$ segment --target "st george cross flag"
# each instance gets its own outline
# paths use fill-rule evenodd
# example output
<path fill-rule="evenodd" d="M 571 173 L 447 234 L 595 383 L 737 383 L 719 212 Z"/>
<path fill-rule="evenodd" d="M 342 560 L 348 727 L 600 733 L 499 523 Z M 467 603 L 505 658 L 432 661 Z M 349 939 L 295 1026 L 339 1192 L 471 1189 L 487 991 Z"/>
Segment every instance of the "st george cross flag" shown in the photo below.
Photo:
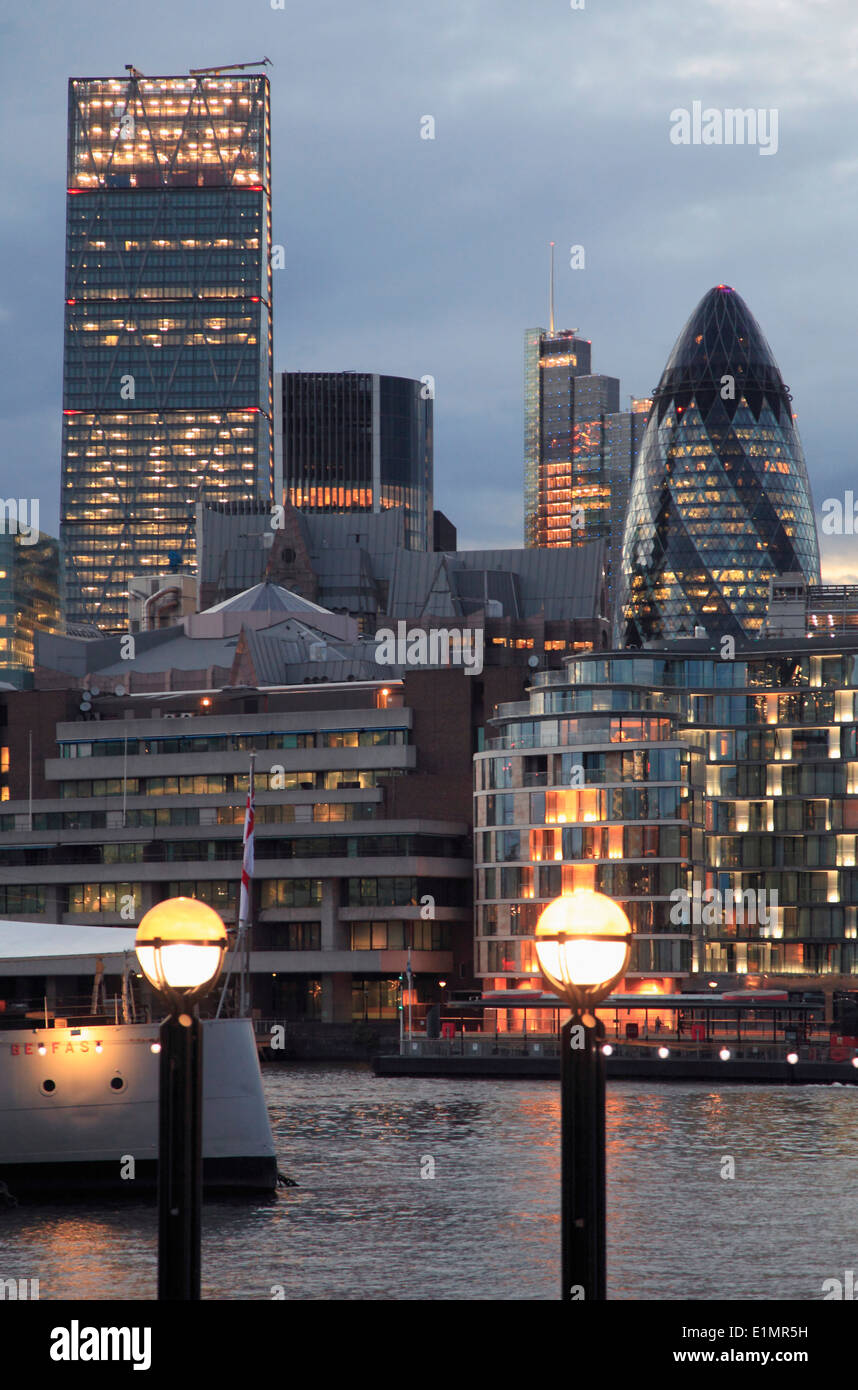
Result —
<path fill-rule="evenodd" d="M 239 925 L 246 925 L 250 919 L 250 907 L 251 881 L 254 869 L 254 765 L 252 759 L 250 766 L 244 830 L 239 919 Z"/>

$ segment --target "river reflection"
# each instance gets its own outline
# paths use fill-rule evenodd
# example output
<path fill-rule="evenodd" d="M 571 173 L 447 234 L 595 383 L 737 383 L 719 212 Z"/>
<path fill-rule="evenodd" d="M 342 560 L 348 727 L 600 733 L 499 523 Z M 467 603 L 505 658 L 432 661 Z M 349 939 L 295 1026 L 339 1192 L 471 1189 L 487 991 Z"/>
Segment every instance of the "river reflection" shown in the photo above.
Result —
<path fill-rule="evenodd" d="M 203 1296 L 222 1299 L 555 1300 L 559 1281 L 559 1095 L 551 1081 L 377 1079 L 361 1064 L 277 1064 L 263 1068 L 281 1169 L 300 1183 L 270 1199 L 207 1203 L 204 1211 Z M 820 1299 L 823 1280 L 858 1267 L 858 1242 L 847 1214 L 855 1169 L 856 1090 L 848 1087 L 728 1087 L 718 1090 L 703 1084 L 610 1083 L 607 1097 L 610 1298 L 639 1300 Z M 155 1297 L 156 1225 L 154 1204 L 113 1201 L 0 1208 L 0 1278 L 39 1278 L 42 1299 L 147 1299 Z"/>

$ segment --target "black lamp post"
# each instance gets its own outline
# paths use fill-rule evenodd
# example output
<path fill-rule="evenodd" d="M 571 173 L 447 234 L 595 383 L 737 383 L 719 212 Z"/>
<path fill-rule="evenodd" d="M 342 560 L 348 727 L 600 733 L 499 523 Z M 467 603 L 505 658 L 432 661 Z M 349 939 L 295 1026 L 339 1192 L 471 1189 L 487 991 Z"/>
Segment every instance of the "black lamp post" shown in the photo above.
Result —
<path fill-rule="evenodd" d="M 583 888 L 555 900 L 542 912 L 535 929 L 535 949 L 546 987 L 566 1001 L 573 1012 L 561 1029 L 561 1065 L 562 1301 L 606 1300 L 605 1111 L 605 1060 L 602 1048 L 605 1029 L 592 1010 L 611 991 L 628 967 L 632 929 L 625 912 L 607 896 Z"/>
<path fill-rule="evenodd" d="M 227 943 L 226 929 L 219 915 L 204 902 L 182 897 L 163 901 L 145 914 L 139 925 L 135 945 L 141 969 L 170 1010 L 160 1027 L 158 1202 L 159 1210 L 158 1301 L 199 1301 L 202 1181 L 202 1038 L 196 1002 L 211 990 L 220 974 Z"/>

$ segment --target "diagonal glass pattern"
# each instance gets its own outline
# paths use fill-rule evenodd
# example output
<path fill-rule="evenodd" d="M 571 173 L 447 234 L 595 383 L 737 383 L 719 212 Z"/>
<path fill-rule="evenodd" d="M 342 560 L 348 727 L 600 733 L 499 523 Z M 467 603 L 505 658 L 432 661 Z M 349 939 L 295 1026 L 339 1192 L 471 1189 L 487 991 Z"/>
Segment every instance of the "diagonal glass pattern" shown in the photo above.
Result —
<path fill-rule="evenodd" d="M 626 521 L 617 605 L 617 639 L 621 645 L 692 635 L 699 624 L 712 636 L 750 637 L 760 634 L 768 600 L 769 578 L 798 571 L 812 584 L 820 580 L 818 541 L 806 465 L 792 411 L 791 399 L 762 331 L 741 297 L 727 286 L 717 286 L 702 299 L 679 336 L 657 388 L 634 475 Z"/>

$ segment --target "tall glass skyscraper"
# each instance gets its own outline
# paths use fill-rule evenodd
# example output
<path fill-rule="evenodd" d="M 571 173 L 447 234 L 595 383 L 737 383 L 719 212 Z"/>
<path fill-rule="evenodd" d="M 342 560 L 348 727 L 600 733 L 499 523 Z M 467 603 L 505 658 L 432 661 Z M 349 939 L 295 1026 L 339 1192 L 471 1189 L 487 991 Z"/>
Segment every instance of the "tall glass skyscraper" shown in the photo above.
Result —
<path fill-rule="evenodd" d="M 379 512 L 395 506 L 405 508 L 406 547 L 415 550 L 432 550 L 433 510 L 433 405 L 429 385 L 410 379 L 358 372 L 285 372 L 277 376 L 276 446 L 282 449 L 282 472 L 286 499 L 299 509 L 320 513 Z"/>
<path fill-rule="evenodd" d="M 106 632 L 127 629 L 128 578 L 171 568 L 192 574 L 195 566 L 195 503 L 273 497 L 273 427 L 269 83 L 263 75 L 226 75 L 73 79 L 69 85 L 69 121 L 61 527 L 67 620 L 94 623 Z"/>
<path fill-rule="evenodd" d="M 525 545 L 529 547 L 569 547 L 603 539 L 606 544 L 607 588 L 609 603 L 613 608 L 616 564 L 621 550 L 626 506 L 634 457 L 642 436 L 648 402 L 635 402 L 632 412 L 620 411 L 620 380 L 591 372 L 591 344 L 570 331 L 554 332 L 535 327 L 525 334 Z"/>
<path fill-rule="evenodd" d="M 755 637 L 762 631 L 771 577 L 793 572 L 816 584 L 820 576 L 817 533 L 803 451 L 794 422 L 790 395 L 759 326 L 739 294 L 723 284 L 709 291 L 699 303 L 678 338 L 658 386 L 637 461 L 627 515 L 618 602 L 618 643 L 625 645 L 692 635 L 699 625 L 711 636 Z"/>

